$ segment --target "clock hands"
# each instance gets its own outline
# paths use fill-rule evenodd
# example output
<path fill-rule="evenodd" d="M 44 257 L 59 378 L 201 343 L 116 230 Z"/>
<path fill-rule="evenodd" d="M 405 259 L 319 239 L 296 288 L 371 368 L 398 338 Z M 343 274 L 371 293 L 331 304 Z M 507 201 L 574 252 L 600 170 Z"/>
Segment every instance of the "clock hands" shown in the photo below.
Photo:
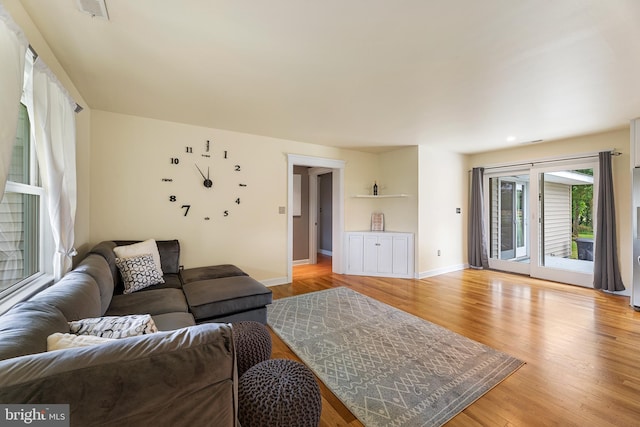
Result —
<path fill-rule="evenodd" d="M 208 166 L 207 173 L 206 177 L 200 168 L 199 168 L 197 164 L 195 166 L 200 173 L 204 180 L 203 183 L 204 187 L 209 188 L 211 188 L 213 184 L 212 180 L 209 178 L 210 170 Z"/>

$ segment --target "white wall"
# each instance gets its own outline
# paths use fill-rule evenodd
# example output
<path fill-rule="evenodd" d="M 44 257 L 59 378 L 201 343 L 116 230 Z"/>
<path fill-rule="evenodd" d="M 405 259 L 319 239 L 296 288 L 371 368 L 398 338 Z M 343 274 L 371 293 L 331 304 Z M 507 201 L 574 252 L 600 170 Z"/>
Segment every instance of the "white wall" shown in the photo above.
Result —
<path fill-rule="evenodd" d="M 91 240 L 93 244 L 109 239 L 179 239 L 181 243 L 181 262 L 186 268 L 213 264 L 230 263 L 237 265 L 259 280 L 278 280 L 287 276 L 287 215 L 279 213 L 279 206 L 287 206 L 287 153 L 345 160 L 345 229 L 368 229 L 370 212 L 350 196 L 362 185 L 362 176 L 377 167 L 377 155 L 272 138 L 137 117 L 96 110 L 92 113 L 90 178 L 91 182 Z M 211 140 L 211 176 L 215 186 L 209 190 L 205 189 L 194 163 L 206 164 L 199 152 L 206 140 Z M 187 202 L 193 206 L 186 218 L 180 206 Z M 171 156 L 181 159 L 179 166 L 169 164 Z M 194 146 L 194 154 L 185 154 L 185 146 Z M 233 164 L 241 164 L 242 172 L 233 172 Z M 178 202 L 170 203 L 169 195 L 177 195 Z M 174 183 L 162 182 L 162 178 L 174 178 Z M 236 186 L 240 181 L 247 184 L 246 189 Z M 224 150 L 228 151 L 228 160 L 221 157 Z M 233 202 L 238 196 L 242 198 L 239 206 Z M 223 216 L 224 209 L 231 211 L 228 217 Z M 212 219 L 204 220 L 205 214 Z"/>
<path fill-rule="evenodd" d="M 409 147 L 381 153 L 379 157 L 379 172 L 376 177 L 379 187 L 379 195 L 408 194 L 407 198 L 384 198 L 378 200 L 378 210 L 385 214 L 385 230 L 390 231 L 411 232 L 416 236 L 418 229 L 418 147 Z"/>
<path fill-rule="evenodd" d="M 466 240 L 468 193 L 467 157 L 463 155 L 423 145 L 418 148 L 419 166 L 419 198 L 418 267 L 419 277 L 427 277 L 464 268 L 467 261 Z M 457 208 L 461 208 L 461 213 L 456 213 Z"/>

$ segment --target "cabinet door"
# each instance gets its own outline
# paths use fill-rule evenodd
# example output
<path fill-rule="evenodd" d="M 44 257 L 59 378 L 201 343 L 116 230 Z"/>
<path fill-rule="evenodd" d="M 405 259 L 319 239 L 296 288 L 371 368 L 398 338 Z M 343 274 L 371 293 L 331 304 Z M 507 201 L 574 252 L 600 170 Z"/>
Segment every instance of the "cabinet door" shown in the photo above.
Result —
<path fill-rule="evenodd" d="M 392 273 L 395 275 L 407 275 L 409 272 L 409 236 L 393 236 L 393 254 L 392 256 L 393 260 Z"/>
<path fill-rule="evenodd" d="M 363 242 L 364 242 L 362 234 L 350 234 L 348 238 L 348 260 L 347 271 L 351 273 L 363 273 Z"/>
<path fill-rule="evenodd" d="M 378 236 L 374 235 L 366 234 L 364 237 L 364 251 L 363 270 L 365 273 L 374 274 L 378 272 L 378 248 L 380 244 L 378 241 Z"/>
<path fill-rule="evenodd" d="M 378 273 L 387 274 L 393 273 L 394 263 L 393 258 L 394 248 L 393 250 L 394 242 L 394 237 L 387 235 L 383 235 L 378 238 Z"/>

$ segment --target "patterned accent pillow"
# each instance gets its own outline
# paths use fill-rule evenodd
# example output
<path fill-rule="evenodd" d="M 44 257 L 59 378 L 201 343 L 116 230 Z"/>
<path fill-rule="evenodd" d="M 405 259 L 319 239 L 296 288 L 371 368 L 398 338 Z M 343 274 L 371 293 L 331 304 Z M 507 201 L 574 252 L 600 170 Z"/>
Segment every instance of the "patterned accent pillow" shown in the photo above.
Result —
<path fill-rule="evenodd" d="M 108 316 L 97 318 L 90 318 L 69 322 L 70 330 L 71 334 L 84 335 L 90 335 L 107 338 L 123 338 L 148 334 L 159 332 L 152 318 L 148 313 L 144 315 L 114 316 Z"/>
<path fill-rule="evenodd" d="M 163 275 L 156 269 L 151 253 L 143 255 L 127 258 L 116 258 L 115 262 L 122 276 L 124 284 L 124 294 L 128 294 L 145 288 L 152 285 L 164 283 Z"/>
<path fill-rule="evenodd" d="M 142 242 L 122 246 L 118 246 L 113 249 L 114 253 L 117 258 L 129 258 L 149 254 L 153 256 L 154 263 L 160 275 L 163 274 L 160 256 L 156 241 L 153 239 L 149 239 Z"/>

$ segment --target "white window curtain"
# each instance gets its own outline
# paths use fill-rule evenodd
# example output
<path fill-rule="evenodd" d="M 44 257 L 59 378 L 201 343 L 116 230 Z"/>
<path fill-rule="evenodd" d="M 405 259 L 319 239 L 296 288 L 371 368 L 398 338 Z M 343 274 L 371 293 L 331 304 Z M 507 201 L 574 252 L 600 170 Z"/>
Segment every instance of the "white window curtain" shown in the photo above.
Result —
<path fill-rule="evenodd" d="M 32 73 L 27 73 L 25 91 L 32 91 L 31 96 L 27 96 L 27 107 L 31 122 L 32 133 L 35 143 L 42 184 L 45 191 L 55 248 L 53 263 L 54 280 L 58 280 L 72 268 L 72 258 L 76 253 L 74 247 L 74 226 L 77 200 L 75 147 L 76 143 L 75 109 L 76 104 L 45 64 L 38 58 L 32 68 Z"/>
<path fill-rule="evenodd" d="M 0 201 L 4 194 L 7 177 L 11 163 L 12 151 L 15 142 L 20 102 L 23 87 L 25 55 L 28 47 L 28 43 L 24 35 L 0 3 L 0 62 L 2 70 L 0 74 Z"/>

